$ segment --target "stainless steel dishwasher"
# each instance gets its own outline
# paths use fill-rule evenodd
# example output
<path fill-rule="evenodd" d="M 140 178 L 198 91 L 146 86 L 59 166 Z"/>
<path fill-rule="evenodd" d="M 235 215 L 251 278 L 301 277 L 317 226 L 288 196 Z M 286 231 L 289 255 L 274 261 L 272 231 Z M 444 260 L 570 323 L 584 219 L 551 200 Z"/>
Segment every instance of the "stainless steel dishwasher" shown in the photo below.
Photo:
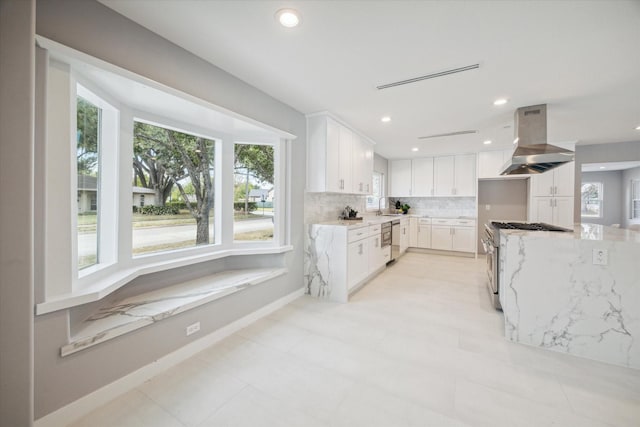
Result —
<path fill-rule="evenodd" d="M 394 261 L 399 256 L 400 246 L 400 231 L 401 233 L 400 220 L 396 219 L 392 221 L 392 228 L 391 237 L 392 235 L 391 244 L 391 258 L 390 262 Z"/>

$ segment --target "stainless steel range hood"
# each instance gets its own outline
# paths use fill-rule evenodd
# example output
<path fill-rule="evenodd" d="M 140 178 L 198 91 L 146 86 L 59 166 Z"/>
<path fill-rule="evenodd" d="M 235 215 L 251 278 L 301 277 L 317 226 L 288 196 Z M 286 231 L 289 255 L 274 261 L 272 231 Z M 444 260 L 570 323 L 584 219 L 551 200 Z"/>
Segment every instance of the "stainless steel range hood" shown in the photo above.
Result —
<path fill-rule="evenodd" d="M 542 173 L 574 160 L 574 152 L 563 148 L 547 144 L 547 133 L 546 104 L 518 108 L 515 113 L 515 139 L 516 147 L 510 160 L 503 166 L 501 175 L 533 174 Z"/>

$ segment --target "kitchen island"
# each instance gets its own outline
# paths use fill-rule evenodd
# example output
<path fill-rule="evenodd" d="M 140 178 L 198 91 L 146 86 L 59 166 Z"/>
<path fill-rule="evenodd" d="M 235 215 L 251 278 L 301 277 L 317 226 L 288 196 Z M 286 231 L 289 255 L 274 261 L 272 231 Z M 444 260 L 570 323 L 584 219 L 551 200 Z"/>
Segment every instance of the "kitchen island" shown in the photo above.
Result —
<path fill-rule="evenodd" d="M 500 230 L 500 301 L 504 314 L 506 338 L 512 341 L 623 366 L 640 369 L 640 233 L 627 230 L 592 224 L 580 224 L 571 232 L 566 233 L 516 230 Z"/>

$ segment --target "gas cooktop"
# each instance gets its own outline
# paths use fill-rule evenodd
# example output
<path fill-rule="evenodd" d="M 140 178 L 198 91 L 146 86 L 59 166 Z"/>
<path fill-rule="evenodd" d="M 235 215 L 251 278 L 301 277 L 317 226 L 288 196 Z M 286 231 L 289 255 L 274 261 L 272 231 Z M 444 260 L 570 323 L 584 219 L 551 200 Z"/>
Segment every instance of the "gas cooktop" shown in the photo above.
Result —
<path fill-rule="evenodd" d="M 531 231 L 549 231 L 566 232 L 570 232 L 574 230 L 572 230 L 544 223 L 531 223 L 509 222 L 504 222 L 492 221 L 491 225 L 496 228 L 503 229 L 524 230 Z"/>

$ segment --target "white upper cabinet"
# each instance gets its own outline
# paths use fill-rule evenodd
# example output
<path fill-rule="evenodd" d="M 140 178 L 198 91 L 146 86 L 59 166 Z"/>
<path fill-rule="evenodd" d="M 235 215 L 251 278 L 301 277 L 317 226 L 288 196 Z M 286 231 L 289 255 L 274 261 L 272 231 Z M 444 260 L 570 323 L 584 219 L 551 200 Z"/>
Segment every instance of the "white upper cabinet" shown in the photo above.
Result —
<path fill-rule="evenodd" d="M 552 197 L 561 196 L 574 197 L 574 182 L 575 162 L 571 162 L 544 173 L 531 175 L 531 184 L 532 192 L 534 197 Z"/>
<path fill-rule="evenodd" d="M 347 127 L 325 114 L 320 114 L 307 117 L 307 130 L 309 142 L 307 153 L 307 190 L 313 192 L 333 192 L 354 194 L 369 194 L 371 190 L 371 182 L 373 170 L 373 144 L 358 135 Z"/>
<path fill-rule="evenodd" d="M 508 150 L 490 151 L 482 152 L 478 153 L 478 179 L 499 178 L 505 178 L 505 176 L 500 175 L 502 168 L 507 161 L 511 158 L 513 150 L 509 148 Z M 525 178 L 529 175 L 522 175 L 521 178 Z"/>
<path fill-rule="evenodd" d="M 454 185 L 454 195 L 459 196 L 475 196 L 476 192 L 476 156 L 473 154 L 469 154 L 465 155 L 459 155 L 455 156 Z"/>
<path fill-rule="evenodd" d="M 432 156 L 427 158 L 412 159 L 412 196 L 420 197 L 421 196 L 434 196 L 434 160 Z"/>
<path fill-rule="evenodd" d="M 389 162 L 390 184 L 390 189 L 389 196 L 404 197 L 412 196 L 412 160 L 392 160 Z"/>
<path fill-rule="evenodd" d="M 434 194 L 440 196 L 475 196 L 476 190 L 476 158 L 474 154 L 437 157 L 434 158 Z"/>
<path fill-rule="evenodd" d="M 389 195 L 396 197 L 464 196 L 476 196 L 476 157 L 474 153 L 465 155 L 430 157 L 411 160 L 390 160 L 389 165 L 391 181 Z"/>
<path fill-rule="evenodd" d="M 455 156 L 443 156 L 434 158 L 434 195 L 443 196 L 449 196 L 454 194 L 454 190 Z"/>
<path fill-rule="evenodd" d="M 370 142 L 354 133 L 351 133 L 352 139 L 352 162 L 353 166 L 352 175 L 352 192 L 358 194 L 371 194 L 372 189 L 373 165 L 373 146 Z"/>

